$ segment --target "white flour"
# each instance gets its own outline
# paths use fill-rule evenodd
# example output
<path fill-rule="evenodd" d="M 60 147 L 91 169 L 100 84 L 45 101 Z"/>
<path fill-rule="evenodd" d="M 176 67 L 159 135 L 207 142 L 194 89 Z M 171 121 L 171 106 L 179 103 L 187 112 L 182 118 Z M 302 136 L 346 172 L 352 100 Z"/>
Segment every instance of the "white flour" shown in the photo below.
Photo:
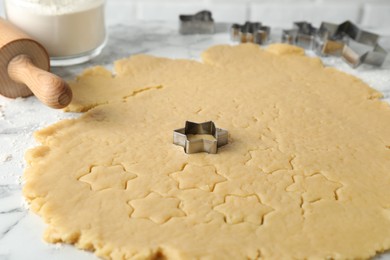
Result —
<path fill-rule="evenodd" d="M 104 8 L 104 0 L 9 0 L 5 0 L 6 15 L 9 20 L 45 46 L 51 57 L 65 57 L 82 55 L 99 47 L 105 41 Z"/>
<path fill-rule="evenodd" d="M 13 5 L 16 5 L 20 7 L 28 8 L 32 11 L 39 14 L 54 15 L 76 12 L 81 11 L 95 7 L 99 6 L 105 1 L 101 0 L 23 0 L 11 0 Z"/>

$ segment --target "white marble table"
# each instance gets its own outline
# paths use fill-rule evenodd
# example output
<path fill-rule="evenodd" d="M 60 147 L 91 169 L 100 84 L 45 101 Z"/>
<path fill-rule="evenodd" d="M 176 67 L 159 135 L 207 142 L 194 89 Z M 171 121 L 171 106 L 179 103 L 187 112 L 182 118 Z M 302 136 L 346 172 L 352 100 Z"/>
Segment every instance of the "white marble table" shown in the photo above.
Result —
<path fill-rule="evenodd" d="M 23 157 L 26 150 L 36 145 L 31 135 L 34 131 L 65 118 L 78 117 L 78 114 L 72 114 L 47 108 L 37 101 L 34 97 L 12 100 L 0 96 L 0 260 L 10 259 L 97 259 L 93 254 L 76 249 L 70 246 L 45 244 L 42 238 L 45 225 L 41 218 L 30 212 L 21 195 L 22 182 L 21 178 L 25 164 Z M 201 51 L 214 44 L 231 44 L 225 25 L 218 26 L 220 32 L 214 35 L 205 35 L 182 36 L 177 33 L 177 23 L 135 22 L 131 24 L 111 26 L 108 44 L 101 55 L 89 63 L 72 67 L 54 68 L 54 72 L 67 79 L 73 79 L 75 75 L 91 65 L 103 65 L 110 68 L 113 61 L 119 58 L 141 53 L 174 58 L 180 58 L 199 59 Z M 390 103 L 390 56 L 382 68 L 373 68 L 369 66 L 362 66 L 355 70 L 336 58 L 324 58 L 325 65 L 334 66 L 342 70 L 355 75 L 383 93 L 386 101 Z M 384 34 L 383 43 L 388 50 L 390 49 L 390 27 L 389 30 L 378 30 L 378 32 Z M 378 259 L 390 259 L 390 252 L 378 257 Z"/>

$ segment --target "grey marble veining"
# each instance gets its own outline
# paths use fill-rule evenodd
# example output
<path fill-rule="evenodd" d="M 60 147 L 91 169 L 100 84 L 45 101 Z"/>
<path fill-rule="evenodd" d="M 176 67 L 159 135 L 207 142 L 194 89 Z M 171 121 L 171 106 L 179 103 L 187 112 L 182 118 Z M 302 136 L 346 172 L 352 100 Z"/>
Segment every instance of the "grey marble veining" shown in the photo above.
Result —
<path fill-rule="evenodd" d="M 62 119 L 78 117 L 77 113 L 67 113 L 45 107 L 33 97 L 23 99 L 19 98 L 14 100 L 0 97 L 0 260 L 25 259 L 97 259 L 93 254 L 79 250 L 67 245 L 50 245 L 43 242 L 42 237 L 45 225 L 40 217 L 28 211 L 28 207 L 22 198 L 22 174 L 25 167 L 24 154 L 27 149 L 37 145 L 32 136 L 33 132 Z M 87 63 L 75 66 L 53 68 L 53 72 L 69 80 L 74 79 L 76 75 L 86 68 L 95 65 L 103 65 L 112 70 L 112 63 L 118 59 L 141 53 L 172 58 L 183 58 L 199 60 L 200 55 L 203 50 L 213 45 L 220 44 L 231 44 L 229 36 L 226 32 L 226 25 L 221 25 L 217 34 L 213 35 L 196 35 L 182 36 L 177 33 L 177 23 L 137 22 L 130 24 L 120 24 L 109 27 L 109 38 L 106 46 L 101 55 Z M 356 71 L 338 59 L 332 58 L 323 59 L 325 64 L 355 75 L 383 93 L 386 101 L 390 101 L 390 61 L 389 56 L 383 68 L 374 68 L 367 66 L 361 66 Z M 390 259 L 390 253 L 377 258 L 380 259 Z M 390 42 L 387 35 L 386 41 Z"/>

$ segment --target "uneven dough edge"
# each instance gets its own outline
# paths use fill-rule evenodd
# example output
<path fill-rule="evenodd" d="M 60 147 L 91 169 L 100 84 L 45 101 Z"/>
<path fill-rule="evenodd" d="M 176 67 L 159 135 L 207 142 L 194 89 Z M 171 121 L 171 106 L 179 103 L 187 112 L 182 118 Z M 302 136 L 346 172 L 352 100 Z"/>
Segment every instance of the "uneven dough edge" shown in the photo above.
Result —
<path fill-rule="evenodd" d="M 97 66 L 87 69 L 74 81 L 69 82 L 70 86 L 75 94 L 75 96 L 70 105 L 63 110 L 69 112 L 85 112 L 92 108 L 112 101 L 107 101 L 106 96 L 110 95 L 111 99 L 118 101 L 122 100 L 124 96 L 130 96 L 146 89 L 158 87 L 158 84 L 154 85 L 144 86 L 145 82 L 137 81 L 135 75 L 142 74 L 147 74 L 157 68 L 161 70 L 167 63 L 180 61 L 171 59 L 151 56 L 150 55 L 138 54 L 115 62 L 114 72 L 109 71 L 103 67 Z M 279 56 L 300 56 L 304 62 L 307 62 L 316 67 L 323 67 L 324 70 L 330 70 L 335 74 L 339 73 L 345 76 L 351 77 L 360 82 L 361 88 L 367 91 L 367 98 L 374 99 L 378 99 L 383 96 L 380 92 L 370 87 L 360 79 L 354 76 L 330 67 L 324 67 L 322 61 L 317 57 L 309 57 L 304 54 L 304 50 L 298 47 L 284 44 L 273 44 L 264 49 L 260 48 L 258 45 L 250 44 L 244 44 L 240 46 L 220 45 L 211 47 L 204 51 L 201 56 L 203 64 L 207 64 L 216 67 L 224 67 L 230 63 L 237 62 L 226 57 L 225 53 L 233 49 L 238 50 L 241 48 L 243 55 L 249 49 L 255 53 L 258 52 L 268 53 Z M 124 77 L 129 78 L 129 82 L 127 86 L 110 86 L 110 89 L 104 89 L 98 88 L 93 84 L 85 84 L 79 79 L 84 78 L 89 79 L 94 78 L 93 82 L 99 83 L 111 80 L 114 77 Z M 245 61 L 241 61 L 243 67 L 245 67 Z M 139 67 L 132 65 L 138 63 Z M 198 63 L 195 60 L 190 62 Z M 148 65 L 152 62 L 153 66 Z"/>

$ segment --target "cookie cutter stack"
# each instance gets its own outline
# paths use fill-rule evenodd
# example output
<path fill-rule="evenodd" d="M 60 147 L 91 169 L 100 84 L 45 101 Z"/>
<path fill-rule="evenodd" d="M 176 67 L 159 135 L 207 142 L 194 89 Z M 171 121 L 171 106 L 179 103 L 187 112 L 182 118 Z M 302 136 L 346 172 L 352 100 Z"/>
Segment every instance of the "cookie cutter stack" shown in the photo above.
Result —
<path fill-rule="evenodd" d="M 340 24 L 322 22 L 320 27 L 317 28 L 306 22 L 295 22 L 292 29 L 287 30 L 283 30 L 282 37 L 282 42 L 291 44 L 315 51 L 319 56 L 329 56 L 327 55 L 342 57 L 344 61 L 354 68 L 357 67 L 363 63 L 375 66 L 381 66 L 385 60 L 388 52 L 378 44 L 379 35 L 361 29 L 350 21 L 347 21 Z"/>

